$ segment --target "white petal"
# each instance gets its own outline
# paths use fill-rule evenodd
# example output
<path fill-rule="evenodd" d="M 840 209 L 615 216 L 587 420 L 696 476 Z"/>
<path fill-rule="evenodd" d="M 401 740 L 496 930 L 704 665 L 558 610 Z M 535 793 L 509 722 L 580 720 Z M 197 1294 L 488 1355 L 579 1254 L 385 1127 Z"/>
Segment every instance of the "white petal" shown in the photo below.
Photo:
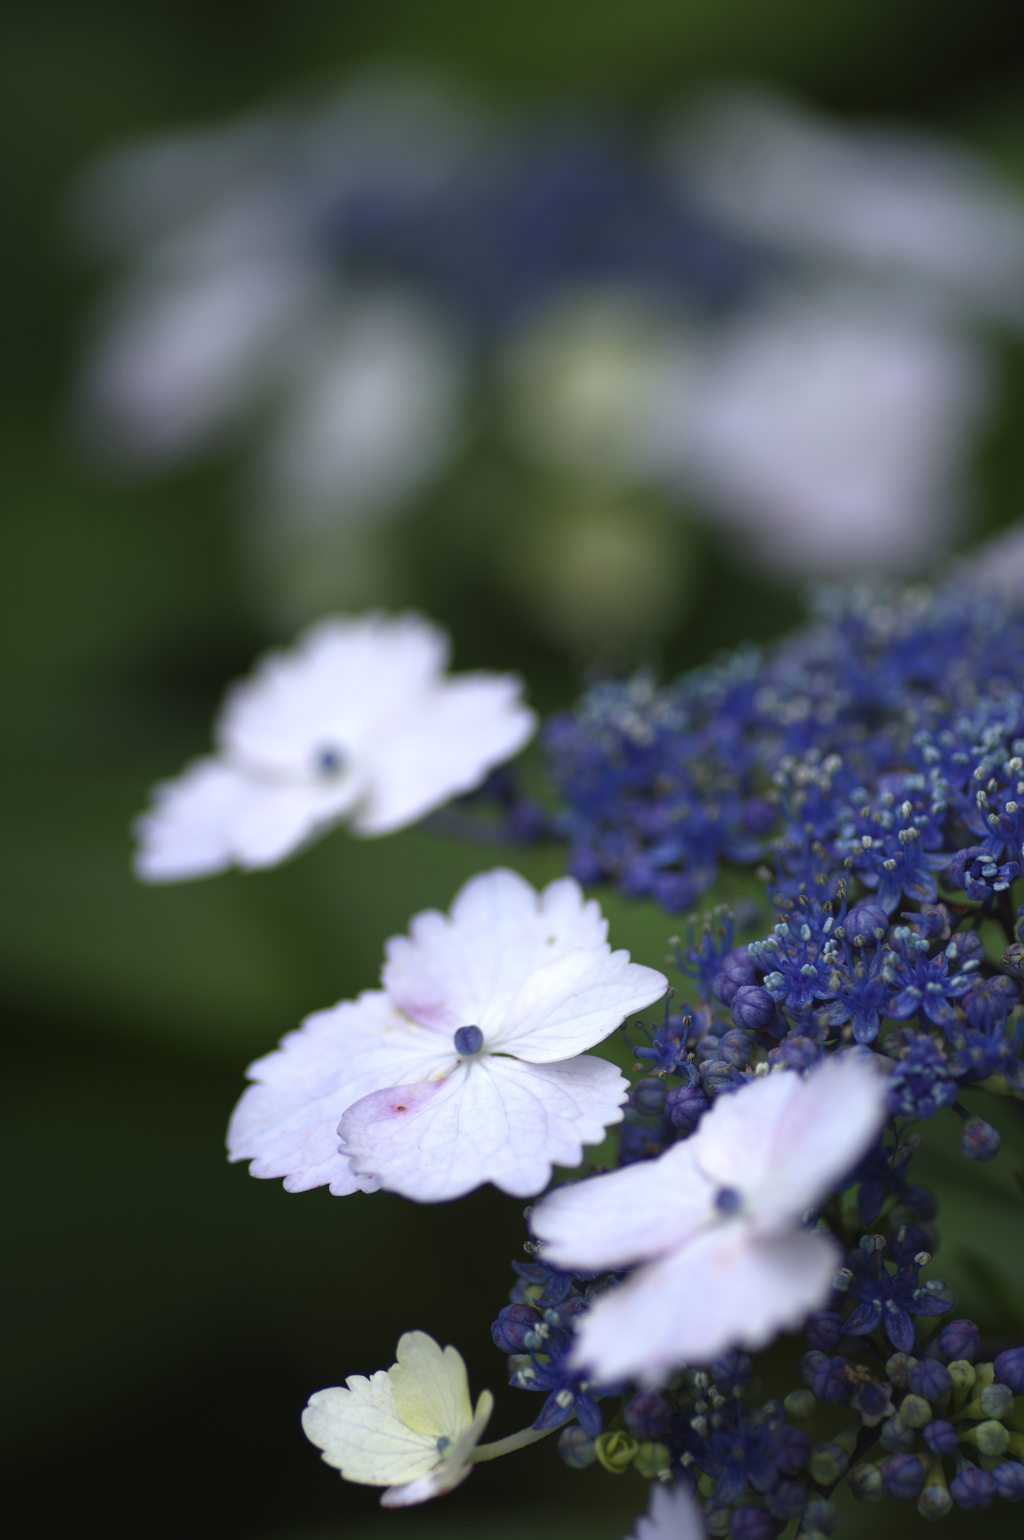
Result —
<path fill-rule="evenodd" d="M 425 1332 L 406 1332 L 399 1340 L 396 1353 L 397 1361 L 388 1372 L 392 1382 L 395 1410 L 408 1427 L 436 1438 L 441 1435 L 457 1440 L 473 1420 L 465 1362 L 453 1346 L 443 1348 Z"/>
<path fill-rule="evenodd" d="M 574 1358 L 606 1383 L 629 1377 L 659 1383 L 681 1364 L 705 1364 L 729 1348 L 761 1349 L 780 1330 L 796 1326 L 827 1298 L 841 1255 L 835 1241 L 821 1233 L 796 1230 L 770 1237 L 756 1237 L 742 1221 L 730 1221 L 707 1230 L 679 1250 L 640 1270 L 622 1286 L 601 1296 L 582 1318 Z"/>
<path fill-rule="evenodd" d="M 339 1128 L 342 1145 L 356 1172 L 419 1202 L 434 1202 L 458 1197 L 488 1181 L 514 1196 L 532 1196 L 547 1184 L 553 1164 L 578 1165 L 583 1145 L 602 1142 L 606 1126 L 619 1121 L 628 1085 L 612 1063 L 586 1055 L 557 1064 L 531 1065 L 509 1058 L 486 1055 L 463 1064 L 444 1080 L 376 1093 L 348 1108 Z"/>
<path fill-rule="evenodd" d="M 224 870 L 233 863 L 229 831 L 233 819 L 251 795 L 251 786 L 245 779 L 213 757 L 207 757 L 191 763 L 180 776 L 153 788 L 153 806 L 136 820 L 134 830 L 140 842 L 134 864 L 137 876 L 149 882 L 184 880 Z"/>
<path fill-rule="evenodd" d="M 314 1393 L 302 1415 L 302 1425 L 308 1439 L 321 1448 L 324 1461 L 338 1469 L 345 1479 L 364 1484 L 384 1486 L 413 1480 L 428 1473 L 438 1463 L 437 1438 L 410 1430 L 398 1417 L 394 1405 L 392 1385 L 387 1372 L 380 1369 L 369 1378 L 353 1375 L 346 1380 L 347 1388 L 333 1387 Z"/>
<path fill-rule="evenodd" d="M 428 1473 L 407 1484 L 390 1488 L 381 1496 L 381 1505 L 385 1507 L 403 1507 L 413 1505 L 446 1493 L 466 1479 L 474 1466 L 470 1457 L 488 1422 L 493 1410 L 493 1397 L 489 1391 L 484 1391 L 480 1397 L 474 1419 L 451 1448 L 441 1463 Z"/>
<path fill-rule="evenodd" d="M 702 1540 L 706 1533 L 700 1509 L 692 1495 L 682 1486 L 670 1486 L 653 1482 L 647 1515 L 639 1520 L 631 1540 Z"/>
<path fill-rule="evenodd" d="M 446 663 L 447 641 L 443 632 L 414 614 L 393 617 L 371 614 L 361 617 L 333 617 L 307 630 L 291 650 L 269 653 L 259 663 L 252 676 L 232 687 L 217 725 L 218 743 L 238 761 L 293 774 L 309 774 L 313 767 L 311 757 L 321 747 L 336 747 L 361 760 L 366 742 L 388 722 L 401 722 L 421 696 L 430 689 Z"/>
<path fill-rule="evenodd" d="M 174 881 L 210 874 L 236 864 L 246 869 L 273 866 L 340 817 L 358 794 L 358 786 L 277 783 L 245 774 L 210 756 L 192 763 L 179 778 L 155 787 L 153 807 L 139 818 L 135 825 L 140 844 L 135 863 L 136 874 L 147 881 Z"/>
<path fill-rule="evenodd" d="M 300 1030 L 285 1036 L 279 1049 L 250 1066 L 248 1074 L 256 1083 L 244 1093 L 233 1115 L 227 1135 L 230 1160 L 251 1160 L 250 1173 L 258 1177 L 283 1177 L 288 1191 L 300 1191 L 329 1183 L 335 1195 L 376 1188 L 374 1181 L 353 1176 L 349 1160 L 338 1152 L 338 1122 L 347 1108 L 371 1091 L 443 1072 L 455 1060 L 450 1037 L 409 1022 L 380 991 L 365 992 L 356 1000 L 307 1017 Z"/>
<path fill-rule="evenodd" d="M 461 675 L 427 692 L 400 718 L 392 719 L 366 747 L 367 795 L 352 823 L 355 832 L 365 835 L 382 835 L 410 824 L 447 801 L 478 786 L 490 770 L 516 754 L 534 734 L 538 719 L 521 701 L 521 682 L 513 676 L 480 675 Z"/>
<path fill-rule="evenodd" d="M 858 1055 L 846 1054 L 828 1059 L 805 1079 L 792 1072 L 775 1073 L 718 1098 L 691 1140 L 698 1165 L 718 1186 L 735 1188 L 743 1195 L 745 1212 L 756 1226 L 771 1228 L 798 1220 L 806 1209 L 831 1190 L 865 1152 L 882 1128 L 887 1115 L 885 1079 Z"/>
<path fill-rule="evenodd" d="M 490 1049 L 513 1054 L 531 1062 L 550 1062 L 594 1046 L 621 1025 L 626 1016 L 664 996 L 669 982 L 658 971 L 630 962 L 628 952 L 575 951 L 529 974 L 511 1003 L 501 1028 L 487 1039 Z"/>
<path fill-rule="evenodd" d="M 599 957 L 607 954 L 607 925 L 595 901 L 586 902 L 578 885 L 569 877 L 552 883 L 539 895 L 524 878 L 503 868 L 477 875 L 464 885 L 452 903 L 450 917 L 435 911 L 422 912 L 411 921 L 409 937 L 395 937 L 387 942 L 382 982 L 394 1000 L 414 1019 L 454 1030 L 462 1025 L 478 1025 L 486 1035 L 499 1027 L 517 991 L 532 971 L 571 951 L 589 950 Z"/>
<path fill-rule="evenodd" d="M 531 1212 L 531 1226 L 537 1238 L 545 1243 L 544 1260 L 558 1267 L 597 1270 L 620 1267 L 656 1257 L 674 1247 L 713 1218 L 715 1189 L 694 1164 L 690 1139 L 675 1144 L 656 1160 L 639 1162 L 612 1173 L 559 1187 Z"/>

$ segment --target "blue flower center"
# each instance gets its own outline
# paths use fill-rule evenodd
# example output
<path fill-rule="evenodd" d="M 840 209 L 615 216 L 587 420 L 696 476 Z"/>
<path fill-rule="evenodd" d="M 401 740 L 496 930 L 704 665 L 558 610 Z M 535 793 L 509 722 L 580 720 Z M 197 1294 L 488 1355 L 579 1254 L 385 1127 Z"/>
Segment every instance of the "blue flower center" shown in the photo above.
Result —
<path fill-rule="evenodd" d="M 346 758 L 339 746 L 331 744 L 325 744 L 316 750 L 314 754 L 314 762 L 317 775 L 328 778 L 338 776 L 346 766 Z"/>
<path fill-rule="evenodd" d="M 742 1201 L 741 1193 L 737 1189 L 729 1187 L 723 1187 L 718 1190 L 715 1197 L 715 1208 L 724 1215 L 730 1215 L 736 1213 L 740 1208 Z"/>
<path fill-rule="evenodd" d="M 471 1056 L 477 1054 L 483 1045 L 485 1035 L 477 1025 L 468 1025 L 458 1028 L 454 1034 L 454 1045 L 460 1056 Z"/>

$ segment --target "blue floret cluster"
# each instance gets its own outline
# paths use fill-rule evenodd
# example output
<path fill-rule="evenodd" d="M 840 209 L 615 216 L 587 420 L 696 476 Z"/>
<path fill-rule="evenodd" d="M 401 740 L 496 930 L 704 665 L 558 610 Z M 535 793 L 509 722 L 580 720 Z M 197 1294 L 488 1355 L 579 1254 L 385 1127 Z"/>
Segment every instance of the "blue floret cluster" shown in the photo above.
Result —
<path fill-rule="evenodd" d="M 845 1479 L 857 1500 L 911 1499 L 928 1518 L 1024 1498 L 1024 1347 L 985 1354 L 977 1325 L 950 1316 L 956 1297 L 929 1269 L 938 1243 L 935 1196 L 910 1173 L 920 1122 L 941 1113 L 959 1118 L 962 1155 L 986 1163 L 1000 1151 L 997 1129 L 961 1103 L 964 1086 L 1024 1101 L 1022 892 L 1013 892 L 1024 862 L 1024 609 L 1002 604 L 959 580 L 939 589 L 828 596 L 807 631 L 762 655 L 749 650 L 662 687 L 647 676 L 592 687 L 574 712 L 551 720 L 545 735 L 573 872 L 583 882 L 610 881 L 673 912 L 693 905 L 725 864 L 755 866 L 776 922 L 759 940 L 737 946 L 734 917 L 724 906 L 688 919 L 670 946 L 681 981 L 659 1021 L 625 1027 L 635 1072 L 616 1157 L 620 1165 L 651 1159 L 693 1132 L 714 1099 L 777 1067 L 804 1074 L 831 1052 L 870 1054 L 887 1074 L 891 1118 L 877 1143 L 805 1223 L 829 1229 L 847 1253 L 829 1302 L 805 1322 L 807 1350 L 792 1369 L 797 1388 L 768 1400 L 749 1356 L 733 1351 L 705 1369 L 683 1369 L 661 1389 L 589 1384 L 567 1367 L 576 1322 L 593 1298 L 625 1275 L 565 1275 L 548 1267 L 531 1239 L 510 1300 L 492 1327 L 495 1344 L 510 1357 L 511 1384 L 546 1395 L 534 1426 L 558 1428 L 565 1462 L 689 1483 L 702 1499 L 708 1533 L 738 1540 L 773 1540 L 792 1519 L 807 1540 L 836 1531 L 835 1486 Z"/>

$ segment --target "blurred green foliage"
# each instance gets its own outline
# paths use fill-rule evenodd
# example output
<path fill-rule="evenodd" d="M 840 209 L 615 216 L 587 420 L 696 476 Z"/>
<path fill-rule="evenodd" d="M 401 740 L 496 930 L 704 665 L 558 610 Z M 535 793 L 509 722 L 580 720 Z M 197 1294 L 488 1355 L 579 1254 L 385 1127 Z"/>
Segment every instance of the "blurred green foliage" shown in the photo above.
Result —
<path fill-rule="evenodd" d="M 1024 89 L 1004 31 L 1015 12 L 998 0 L 926 5 L 920 0 L 506 0 L 395 0 L 377 7 L 319 0 L 163 0 L 141 8 L 124 0 L 40 0 L 4 10 L 0 54 L 5 120 L 4 375 L 0 405 L 5 550 L 0 576 L 5 876 L 3 970 L 8 1025 L 6 1090 L 9 1388 L 0 1410 L 10 1451 L 5 1493 L 19 1535 L 55 1536 L 91 1524 L 113 1540 L 323 1540 L 396 1534 L 615 1540 L 645 1501 L 640 1481 L 564 1471 L 548 1444 L 483 1469 L 438 1511 L 379 1516 L 373 1493 L 343 1486 L 302 1440 L 296 1414 L 311 1389 L 388 1363 L 399 1331 L 419 1325 L 465 1351 L 475 1387 L 498 1390 L 496 1437 L 527 1421 L 534 1401 L 500 1386 L 503 1364 L 487 1335 L 522 1240 L 521 1205 L 488 1190 L 452 1206 L 420 1210 L 391 1197 L 290 1196 L 224 1165 L 222 1136 L 244 1065 L 312 1009 L 375 982 L 383 939 L 425 905 L 446 905 L 462 879 L 500 856 L 539 882 L 558 873 L 558 852 L 502 853 L 455 843 L 425 829 L 367 844 L 336 835 L 278 872 L 160 890 L 139 888 L 128 875 L 128 824 L 150 783 L 202 749 L 219 691 L 268 639 L 239 561 L 226 466 L 146 482 L 110 478 L 68 442 L 64 405 L 92 279 L 62 233 L 60 201 L 70 176 L 118 138 L 237 110 L 283 88 L 381 57 L 440 65 L 503 97 L 595 92 L 638 107 L 718 76 L 763 75 L 835 108 L 914 115 L 972 131 L 1014 167 L 1024 166 Z M 964 1166 L 952 1120 L 932 1126 L 921 1164 L 943 1197 L 942 1270 L 989 1333 L 1024 1327 L 1024 1204 L 1010 1173 L 1024 1158 L 1018 1106 L 1001 1107 L 1007 1150 L 990 1168 Z M 417 600 L 453 629 L 459 665 L 520 666 L 545 708 L 570 698 L 572 671 L 476 583 L 472 543 L 461 538 L 488 483 L 441 512 L 450 532 L 440 544 L 412 530 L 410 566 L 422 575 Z M 739 576 L 709 548 L 703 590 L 668 650 L 668 664 L 694 663 L 719 646 L 784 630 L 797 612 L 796 596 Z M 976 529 L 1007 523 L 1024 505 L 1024 367 L 1015 355 L 1005 365 L 1013 385 L 985 452 Z M 609 899 L 613 940 L 657 964 L 672 923 L 651 909 Z M 908 1534 L 924 1522 L 900 1510 L 855 1512 L 851 1529 Z"/>

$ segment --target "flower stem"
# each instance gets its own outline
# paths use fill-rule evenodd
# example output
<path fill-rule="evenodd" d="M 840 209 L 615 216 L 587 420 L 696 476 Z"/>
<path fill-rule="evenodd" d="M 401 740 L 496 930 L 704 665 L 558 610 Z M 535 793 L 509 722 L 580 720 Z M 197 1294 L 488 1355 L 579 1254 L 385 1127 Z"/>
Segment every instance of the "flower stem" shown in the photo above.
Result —
<path fill-rule="evenodd" d="M 491 1443 L 477 1446 L 472 1456 L 473 1463 L 495 1459 L 524 1447 L 547 1436 L 553 1429 L 538 1430 L 531 1426 Z"/>

